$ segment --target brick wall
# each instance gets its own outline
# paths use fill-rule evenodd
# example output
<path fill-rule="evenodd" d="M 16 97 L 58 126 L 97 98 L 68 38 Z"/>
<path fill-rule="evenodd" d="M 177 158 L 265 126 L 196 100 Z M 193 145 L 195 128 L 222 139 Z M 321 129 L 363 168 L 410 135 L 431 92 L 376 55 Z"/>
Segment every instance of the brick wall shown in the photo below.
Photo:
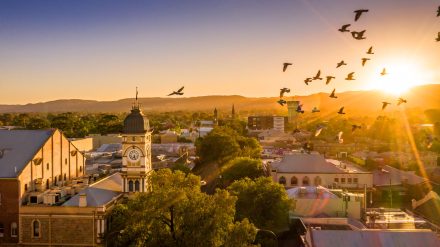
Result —
<path fill-rule="evenodd" d="M 19 220 L 18 222 L 19 214 L 19 184 L 18 180 L 14 179 L 0 179 L 0 192 L 1 196 L 0 213 L 0 221 L 4 227 L 4 236 L 0 238 L 0 246 L 6 243 L 18 243 L 18 237 L 11 237 L 11 223 L 16 222 L 18 227 Z"/>

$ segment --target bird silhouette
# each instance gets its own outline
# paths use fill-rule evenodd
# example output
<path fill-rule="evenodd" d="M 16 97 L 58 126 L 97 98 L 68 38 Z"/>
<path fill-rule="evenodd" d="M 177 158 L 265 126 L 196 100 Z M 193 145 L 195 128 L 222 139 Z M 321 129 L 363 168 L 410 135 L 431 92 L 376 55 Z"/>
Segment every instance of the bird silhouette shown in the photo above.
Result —
<path fill-rule="evenodd" d="M 348 65 L 342 60 L 338 63 L 337 64 L 336 68 L 338 68 L 344 65 Z"/>
<path fill-rule="evenodd" d="M 319 124 L 316 129 L 315 132 L 315 137 L 319 136 L 321 132 L 325 126 L 320 124 Z"/>
<path fill-rule="evenodd" d="M 339 114 L 343 114 L 341 115 L 346 114 L 344 111 L 344 107 L 341 107 L 337 113 Z"/>
<path fill-rule="evenodd" d="M 284 100 L 282 99 L 278 100 L 277 103 L 278 103 L 282 106 L 284 106 L 284 104 L 288 103 Z"/>
<path fill-rule="evenodd" d="M 437 10 L 437 17 L 440 17 L 440 5 Z"/>
<path fill-rule="evenodd" d="M 369 11 L 368 9 L 358 9 L 360 10 L 356 10 L 354 11 L 355 15 L 355 21 L 356 21 L 361 17 L 362 13 L 365 13 Z"/>
<path fill-rule="evenodd" d="M 402 98 L 399 98 L 398 101 L 397 106 L 398 106 L 403 103 L 407 103 L 407 100 Z"/>
<path fill-rule="evenodd" d="M 382 72 L 380 74 L 383 76 L 387 74 L 386 68 L 383 68 Z"/>
<path fill-rule="evenodd" d="M 183 92 L 184 86 L 182 86 L 179 90 L 175 91 L 174 91 L 168 95 L 166 96 L 177 95 L 183 95 L 184 93 Z"/>
<path fill-rule="evenodd" d="M 320 78 L 321 72 L 320 70 L 319 70 L 316 75 L 311 79 L 314 80 L 322 80 L 321 76 Z"/>
<path fill-rule="evenodd" d="M 387 106 L 391 104 L 392 103 L 386 102 L 382 102 L 383 106 L 382 104 L 382 110 L 384 110 Z"/>
<path fill-rule="evenodd" d="M 435 40 L 438 42 L 440 41 L 440 33 L 439 31 Z"/>
<path fill-rule="evenodd" d="M 302 106 L 304 105 L 301 104 L 297 106 L 296 112 L 300 113 L 304 113 L 304 110 L 302 110 Z"/>
<path fill-rule="evenodd" d="M 335 94 L 335 89 L 333 89 L 333 90 L 329 97 L 332 98 L 338 98 Z"/>
<path fill-rule="evenodd" d="M 288 88 L 283 88 L 281 89 L 280 90 L 280 97 L 281 99 L 284 95 L 284 93 L 290 93 L 290 89 Z"/>
<path fill-rule="evenodd" d="M 312 113 L 316 113 L 321 111 L 316 107 L 315 106 L 312 110 Z"/>
<path fill-rule="evenodd" d="M 353 133 L 356 129 L 360 129 L 363 128 L 359 125 L 353 124 L 352 127 L 352 131 Z"/>
<path fill-rule="evenodd" d="M 373 51 L 373 46 L 371 46 L 366 53 L 367 54 L 371 55 L 374 54 Z"/>
<path fill-rule="evenodd" d="M 334 76 L 326 76 L 326 85 L 328 85 L 332 79 L 336 79 L 335 78 Z"/>
<path fill-rule="evenodd" d="M 288 66 L 292 65 L 292 63 L 283 63 L 283 72 L 285 72 L 287 70 Z"/>
<path fill-rule="evenodd" d="M 352 25 L 350 24 L 346 24 L 344 25 L 339 29 L 338 30 L 338 31 L 343 32 L 350 32 L 350 30 L 348 30 L 348 27 Z"/>
<path fill-rule="evenodd" d="M 341 130 L 336 137 L 336 139 L 341 145 L 343 142 L 343 141 L 342 137 L 343 133 Z"/>
<path fill-rule="evenodd" d="M 351 33 L 353 38 L 357 40 L 361 40 L 366 39 L 364 36 L 364 34 L 366 30 L 364 30 L 359 32 L 353 31 Z"/>
<path fill-rule="evenodd" d="M 310 82 L 312 82 L 312 78 L 306 78 L 304 81 L 305 84 L 308 85 L 309 85 Z"/>
<path fill-rule="evenodd" d="M 369 59 L 370 61 L 370 58 L 362 58 L 362 66 L 364 66 Z"/>
<path fill-rule="evenodd" d="M 345 79 L 346 80 L 355 80 L 354 77 L 354 73 L 356 72 L 353 72 L 349 73 Z"/>

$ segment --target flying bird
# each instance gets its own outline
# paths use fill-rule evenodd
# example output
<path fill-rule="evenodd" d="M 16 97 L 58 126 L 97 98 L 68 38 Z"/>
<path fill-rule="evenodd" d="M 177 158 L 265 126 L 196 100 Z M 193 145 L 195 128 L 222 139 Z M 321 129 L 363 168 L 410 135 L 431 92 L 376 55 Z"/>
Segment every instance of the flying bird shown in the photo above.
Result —
<path fill-rule="evenodd" d="M 183 95 L 184 93 L 183 92 L 184 86 L 179 89 L 180 90 L 174 91 L 168 95 L 166 96 L 177 95 Z"/>
<path fill-rule="evenodd" d="M 343 114 L 341 115 L 346 114 L 344 111 L 344 107 L 341 107 L 337 113 L 339 114 Z"/>
<path fill-rule="evenodd" d="M 338 98 L 335 94 L 335 89 L 333 89 L 333 90 L 329 97 L 332 98 Z"/>
<path fill-rule="evenodd" d="M 407 100 L 402 98 L 399 98 L 398 101 L 397 106 L 398 106 L 403 103 L 407 103 Z"/>
<path fill-rule="evenodd" d="M 361 40 L 366 39 L 364 36 L 364 34 L 366 30 L 364 30 L 359 32 L 353 31 L 351 33 L 353 38 L 357 40 Z"/>
<path fill-rule="evenodd" d="M 362 58 L 362 66 L 364 66 L 369 59 L 370 61 L 370 58 Z"/>
<path fill-rule="evenodd" d="M 302 110 L 302 106 L 304 105 L 301 104 L 297 106 L 296 112 L 300 113 L 304 113 L 304 110 Z"/>
<path fill-rule="evenodd" d="M 312 110 L 312 113 L 320 112 L 320 110 L 316 107 L 315 106 Z"/>
<path fill-rule="evenodd" d="M 352 25 L 350 24 L 346 24 L 344 25 L 339 29 L 338 30 L 338 31 L 343 32 L 350 32 L 350 30 L 348 30 L 348 27 Z"/>
<path fill-rule="evenodd" d="M 292 65 L 292 63 L 283 63 L 283 72 L 285 72 L 287 70 L 288 66 Z"/>
<path fill-rule="evenodd" d="M 282 99 L 278 100 L 277 103 L 278 103 L 282 106 L 284 106 L 284 104 L 288 103 L 284 100 Z"/>
<path fill-rule="evenodd" d="M 311 79 L 314 80 L 322 80 L 321 76 L 320 78 L 321 72 L 320 70 L 319 70 L 316 75 Z"/>
<path fill-rule="evenodd" d="M 304 81 L 306 85 L 309 85 L 310 82 L 312 82 L 312 78 L 306 78 Z"/>
<path fill-rule="evenodd" d="M 335 78 L 334 76 L 326 76 L 326 85 L 328 85 L 332 79 L 336 79 Z"/>
<path fill-rule="evenodd" d="M 438 32 L 438 34 L 435 40 L 438 42 L 440 41 L 440 32 Z"/>
<path fill-rule="evenodd" d="M 356 72 L 353 72 L 349 73 L 345 79 L 346 80 L 355 80 L 354 77 L 354 73 Z"/>
<path fill-rule="evenodd" d="M 371 55 L 374 54 L 373 51 L 373 46 L 371 46 L 366 53 L 367 54 Z"/>
<path fill-rule="evenodd" d="M 316 137 L 320 135 L 321 132 L 325 126 L 323 125 L 318 125 L 315 131 L 314 137 L 315 136 Z"/>
<path fill-rule="evenodd" d="M 352 132 L 353 132 L 357 129 L 361 129 L 362 127 L 362 126 L 354 124 L 352 126 Z"/>
<path fill-rule="evenodd" d="M 382 110 L 384 110 L 387 106 L 391 104 L 392 103 L 386 102 L 382 102 L 383 106 L 382 104 Z"/>
<path fill-rule="evenodd" d="M 341 144 L 343 143 L 343 139 L 342 138 L 343 133 L 341 130 L 336 137 L 337 141 Z"/>
<path fill-rule="evenodd" d="M 369 11 L 368 9 L 358 9 L 360 10 L 356 10 L 354 11 L 355 15 L 355 21 L 356 21 L 361 17 L 362 13 L 365 13 Z"/>
<path fill-rule="evenodd" d="M 387 74 L 386 68 L 383 68 L 382 72 L 380 74 L 383 76 Z"/>
<path fill-rule="evenodd" d="M 336 68 L 338 68 L 344 65 L 348 65 L 342 60 L 338 63 L 337 64 Z"/>
<path fill-rule="evenodd" d="M 280 97 L 281 99 L 284 95 L 284 93 L 290 93 L 290 89 L 288 88 L 283 88 L 281 89 L 280 90 Z"/>
<path fill-rule="evenodd" d="M 440 5 L 437 10 L 437 17 L 440 17 Z"/>

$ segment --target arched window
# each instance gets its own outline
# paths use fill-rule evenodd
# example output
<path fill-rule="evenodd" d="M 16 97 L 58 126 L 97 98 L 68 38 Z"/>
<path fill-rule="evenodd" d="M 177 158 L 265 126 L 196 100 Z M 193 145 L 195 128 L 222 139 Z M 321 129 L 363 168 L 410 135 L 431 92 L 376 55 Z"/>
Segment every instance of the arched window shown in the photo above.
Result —
<path fill-rule="evenodd" d="M 28 189 L 28 185 L 26 184 L 25 183 L 24 188 L 24 189 L 26 193 Z"/>
<path fill-rule="evenodd" d="M 34 220 L 32 223 L 32 232 L 33 234 L 31 235 L 35 238 L 39 238 L 40 236 L 41 229 L 40 228 L 40 222 L 38 220 Z"/>
<path fill-rule="evenodd" d="M 317 186 L 321 185 L 322 182 L 320 177 L 318 176 L 316 177 L 315 177 L 314 181 L 314 185 Z"/>
<path fill-rule="evenodd" d="M 284 176 L 283 176 L 279 178 L 279 183 L 283 185 L 286 185 L 286 180 Z"/>
<path fill-rule="evenodd" d="M 298 180 L 294 175 L 291 179 L 291 181 L 290 181 L 292 186 L 297 186 L 298 184 Z"/>
<path fill-rule="evenodd" d="M 310 182 L 309 183 L 309 178 L 306 176 L 305 176 L 302 181 L 302 185 L 305 186 L 309 186 Z"/>
<path fill-rule="evenodd" d="M 49 163 L 46 164 L 46 169 L 49 170 Z"/>
<path fill-rule="evenodd" d="M 16 222 L 12 222 L 11 225 L 11 237 L 16 237 L 18 236 L 17 229 L 17 224 Z"/>
<path fill-rule="evenodd" d="M 135 182 L 135 191 L 140 191 L 140 183 L 137 179 Z"/>
<path fill-rule="evenodd" d="M 133 190 L 133 181 L 130 180 L 129 183 L 129 192 L 132 192 Z"/>
<path fill-rule="evenodd" d="M 49 183 L 49 179 L 47 179 L 46 182 L 46 189 L 49 189 L 50 184 Z"/>
<path fill-rule="evenodd" d="M 65 165 L 67 165 L 67 158 L 65 158 Z"/>
<path fill-rule="evenodd" d="M 80 166 L 79 169 L 80 172 L 82 172 L 82 166 Z"/>
<path fill-rule="evenodd" d="M 3 223 L 0 222 L 0 237 L 4 237 L 4 227 Z"/>
<path fill-rule="evenodd" d="M 67 180 L 66 173 L 64 173 L 64 181 L 66 181 Z"/>
<path fill-rule="evenodd" d="M 58 185 L 57 184 L 57 177 L 55 177 L 54 182 L 54 186 Z"/>

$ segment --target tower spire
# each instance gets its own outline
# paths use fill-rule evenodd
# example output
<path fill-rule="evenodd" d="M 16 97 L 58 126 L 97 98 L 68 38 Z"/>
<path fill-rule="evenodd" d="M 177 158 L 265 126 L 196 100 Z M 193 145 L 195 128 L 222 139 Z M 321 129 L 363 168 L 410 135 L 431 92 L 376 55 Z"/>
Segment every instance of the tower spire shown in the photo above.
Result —
<path fill-rule="evenodd" d="M 139 109 L 138 94 L 138 87 L 136 87 L 136 90 L 135 101 L 133 105 L 133 109 Z"/>

